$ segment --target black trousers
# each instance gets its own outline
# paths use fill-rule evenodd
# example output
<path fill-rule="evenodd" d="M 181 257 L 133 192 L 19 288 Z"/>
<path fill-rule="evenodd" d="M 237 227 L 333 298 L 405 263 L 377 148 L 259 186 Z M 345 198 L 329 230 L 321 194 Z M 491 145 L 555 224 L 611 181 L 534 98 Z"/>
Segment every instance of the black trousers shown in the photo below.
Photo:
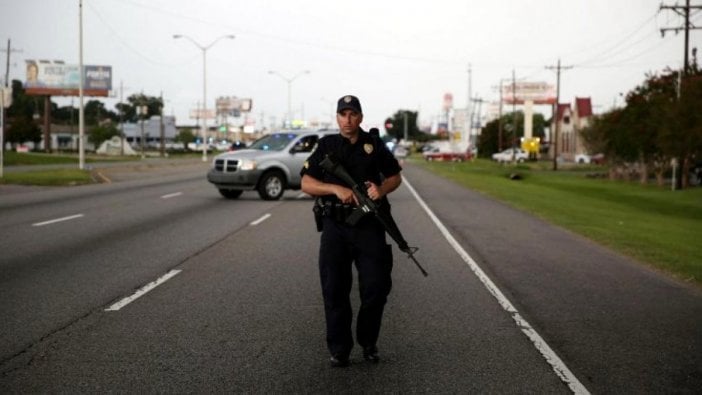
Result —
<path fill-rule="evenodd" d="M 353 280 L 352 263 L 355 263 L 358 275 L 361 304 L 358 313 L 356 324 L 356 339 L 362 347 L 375 345 L 379 335 L 384 307 L 391 288 L 392 253 L 391 246 L 386 243 L 384 227 L 374 218 L 370 216 L 361 220 L 356 226 L 352 227 L 325 217 L 321 236 L 319 260 L 320 276 L 325 308 L 327 345 L 331 354 L 348 355 L 354 344 L 351 327 L 353 314 L 350 299 L 350 294 Z"/>

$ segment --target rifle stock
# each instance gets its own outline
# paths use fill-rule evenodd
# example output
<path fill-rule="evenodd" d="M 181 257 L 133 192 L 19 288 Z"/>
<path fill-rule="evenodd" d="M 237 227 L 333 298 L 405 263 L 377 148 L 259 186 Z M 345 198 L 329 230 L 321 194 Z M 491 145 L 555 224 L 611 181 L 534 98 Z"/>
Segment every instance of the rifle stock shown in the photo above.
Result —
<path fill-rule="evenodd" d="M 335 160 L 328 154 L 320 163 L 322 168 L 340 179 L 345 183 L 350 186 L 355 196 L 359 203 L 359 207 L 348 217 L 346 222 L 350 225 L 354 225 L 367 214 L 374 214 L 386 231 L 397 244 L 400 250 L 405 253 L 415 264 L 424 276 L 428 276 L 428 274 L 414 256 L 418 248 L 416 247 L 410 247 L 402 235 L 397 225 L 391 215 L 380 210 L 378 204 L 369 197 L 367 191 L 367 187 L 362 183 L 357 183 L 343 167 L 340 163 Z"/>

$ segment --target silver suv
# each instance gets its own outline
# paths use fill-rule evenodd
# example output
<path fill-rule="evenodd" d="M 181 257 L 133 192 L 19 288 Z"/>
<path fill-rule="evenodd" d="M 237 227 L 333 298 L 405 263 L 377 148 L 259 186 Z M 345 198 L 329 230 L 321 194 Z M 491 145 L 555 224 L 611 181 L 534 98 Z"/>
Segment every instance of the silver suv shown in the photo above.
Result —
<path fill-rule="evenodd" d="M 253 143 L 248 148 L 217 155 L 212 162 L 212 166 L 207 175 L 208 182 L 214 184 L 224 198 L 233 199 L 238 198 L 244 190 L 257 190 L 261 198 L 265 200 L 279 200 L 286 189 L 300 189 L 301 185 L 300 171 L 305 161 L 309 156 L 319 139 L 325 135 L 339 133 L 335 131 L 308 131 L 296 130 L 276 132 L 265 136 Z"/>

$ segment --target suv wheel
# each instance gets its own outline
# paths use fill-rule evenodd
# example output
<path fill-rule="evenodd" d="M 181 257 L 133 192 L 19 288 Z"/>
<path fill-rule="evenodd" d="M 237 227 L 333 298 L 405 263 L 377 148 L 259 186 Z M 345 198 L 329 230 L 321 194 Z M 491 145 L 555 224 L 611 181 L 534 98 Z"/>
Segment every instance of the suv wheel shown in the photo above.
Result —
<path fill-rule="evenodd" d="M 281 198 L 285 189 L 285 179 L 282 173 L 278 171 L 271 171 L 263 175 L 259 183 L 258 188 L 259 196 L 264 200 L 277 200 Z"/>
<path fill-rule="evenodd" d="M 219 189 L 219 193 L 225 198 L 230 199 L 237 199 L 244 192 L 241 190 L 221 189 Z"/>

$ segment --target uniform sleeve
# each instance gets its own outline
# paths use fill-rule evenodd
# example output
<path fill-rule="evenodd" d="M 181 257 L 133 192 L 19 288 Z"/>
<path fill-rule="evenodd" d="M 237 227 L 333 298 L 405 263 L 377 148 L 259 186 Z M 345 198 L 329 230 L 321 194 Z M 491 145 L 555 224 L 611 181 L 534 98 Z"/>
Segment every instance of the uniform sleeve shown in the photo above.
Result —
<path fill-rule="evenodd" d="M 300 173 L 301 176 L 308 175 L 318 180 L 323 180 L 323 170 L 319 164 L 324 158 L 324 152 L 326 152 L 326 141 L 324 137 L 318 141 L 316 146 L 311 154 L 304 163 Z"/>
<path fill-rule="evenodd" d="M 381 172 L 385 177 L 389 177 L 400 173 L 402 169 L 399 163 L 395 157 L 385 145 L 381 140 L 380 144 L 382 148 L 380 150 L 379 167 Z"/>

